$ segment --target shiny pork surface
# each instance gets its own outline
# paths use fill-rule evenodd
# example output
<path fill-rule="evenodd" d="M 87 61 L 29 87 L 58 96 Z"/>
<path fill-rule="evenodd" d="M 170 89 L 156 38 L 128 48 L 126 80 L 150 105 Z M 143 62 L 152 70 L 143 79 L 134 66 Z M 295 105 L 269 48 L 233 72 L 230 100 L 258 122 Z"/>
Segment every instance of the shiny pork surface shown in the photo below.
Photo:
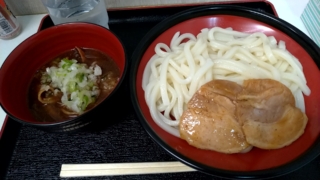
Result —
<path fill-rule="evenodd" d="M 235 113 L 236 107 L 234 103 L 237 94 L 242 91 L 242 87 L 239 85 L 231 81 L 215 80 L 204 85 L 197 91 L 189 102 L 187 109 L 183 114 L 180 120 L 180 137 L 185 140 L 191 145 L 203 149 L 212 150 L 224 153 L 237 153 L 245 150 L 251 147 L 247 142 L 241 127 L 237 120 Z"/>
<path fill-rule="evenodd" d="M 277 81 L 269 79 L 259 80 L 261 79 L 252 79 L 243 82 L 243 90 L 237 97 L 237 106 L 236 114 L 240 122 L 243 126 L 243 130 L 246 136 L 247 141 L 254 146 L 263 149 L 276 149 L 281 148 L 290 144 L 301 136 L 304 132 L 308 119 L 306 115 L 300 109 L 295 107 L 295 100 L 293 95 L 289 89 L 284 85 Z"/>
<path fill-rule="evenodd" d="M 264 149 L 277 149 L 289 145 L 303 134 L 305 128 L 307 123 L 307 116 L 295 107 L 295 100 L 290 90 L 280 82 L 268 79 L 254 79 L 244 81 L 243 87 L 233 82 L 225 80 L 214 80 L 205 84 L 194 94 L 180 120 L 179 128 L 180 132 L 180 137 L 185 140 L 191 145 L 201 149 L 213 150 L 218 152 L 227 153 L 233 153 L 246 152 L 253 146 Z"/>

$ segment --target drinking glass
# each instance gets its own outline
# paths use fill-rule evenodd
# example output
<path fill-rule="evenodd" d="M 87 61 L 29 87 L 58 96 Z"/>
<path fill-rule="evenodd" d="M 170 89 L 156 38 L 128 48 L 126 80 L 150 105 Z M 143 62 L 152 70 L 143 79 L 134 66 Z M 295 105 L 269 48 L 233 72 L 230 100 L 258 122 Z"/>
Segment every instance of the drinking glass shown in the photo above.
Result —
<path fill-rule="evenodd" d="M 68 22 L 87 22 L 97 24 L 109 28 L 108 23 L 109 18 L 104 0 L 42 0 L 42 2 L 47 9 L 52 20 L 55 25 Z"/>

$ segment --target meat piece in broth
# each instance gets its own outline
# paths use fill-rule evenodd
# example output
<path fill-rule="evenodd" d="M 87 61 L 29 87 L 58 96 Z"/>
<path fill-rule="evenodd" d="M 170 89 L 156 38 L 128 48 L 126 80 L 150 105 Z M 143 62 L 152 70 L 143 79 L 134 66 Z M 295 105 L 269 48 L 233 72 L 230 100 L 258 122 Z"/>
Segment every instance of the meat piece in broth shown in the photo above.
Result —
<path fill-rule="evenodd" d="M 194 95 L 187 105 L 187 110 L 185 110 L 181 117 L 179 126 L 181 138 L 186 140 L 189 144 L 198 148 L 217 151 L 217 152 L 228 153 L 234 153 L 243 152 L 251 149 L 251 145 L 247 143 L 245 136 L 235 114 L 236 107 L 234 103 L 236 99 L 236 95 L 242 91 L 242 87 L 234 82 L 222 80 L 215 80 L 207 83 L 200 88 Z"/>
<path fill-rule="evenodd" d="M 301 136 L 304 132 L 308 119 L 306 115 L 300 109 L 295 107 L 295 100 L 293 95 L 289 89 L 284 85 L 277 81 L 269 79 L 253 79 L 244 81 L 243 86 L 243 91 L 238 95 L 237 100 L 236 114 L 240 122 L 243 126 L 243 130 L 245 134 L 247 141 L 254 146 L 264 149 L 276 149 L 281 148 L 290 144 Z"/>

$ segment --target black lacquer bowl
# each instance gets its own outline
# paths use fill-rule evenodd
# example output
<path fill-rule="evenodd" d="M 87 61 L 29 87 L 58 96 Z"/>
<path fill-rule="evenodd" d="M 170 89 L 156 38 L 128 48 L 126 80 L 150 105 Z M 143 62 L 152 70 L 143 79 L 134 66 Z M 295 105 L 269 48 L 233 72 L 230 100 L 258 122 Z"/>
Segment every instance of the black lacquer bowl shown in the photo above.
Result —
<path fill-rule="evenodd" d="M 25 40 L 14 49 L 5 60 L 0 70 L 0 84 L 1 88 L 0 95 L 0 102 L 2 107 L 9 117 L 19 122 L 30 125 L 43 130 L 54 132 L 68 132 L 78 130 L 83 128 L 95 121 L 101 121 L 113 123 L 113 119 L 112 114 L 121 106 L 117 106 L 122 98 L 119 90 L 127 72 L 128 62 L 123 44 L 120 40 L 113 32 L 106 28 L 94 24 L 77 22 L 78 23 L 67 23 L 50 27 L 44 30 L 38 32 Z M 120 70 L 120 76 L 117 85 L 107 97 L 103 97 L 102 101 L 89 110 L 78 116 L 69 119 L 65 121 L 55 122 L 47 122 L 38 120 L 31 114 L 30 107 L 28 100 L 30 84 L 34 75 L 38 69 L 59 55 L 76 47 L 91 48 L 102 52 L 110 56 Z M 101 118 L 98 112 L 104 112 L 105 117 Z"/>
<path fill-rule="evenodd" d="M 132 57 L 132 64 L 130 74 L 130 81 L 131 95 L 135 110 L 140 121 L 147 132 L 157 143 L 173 156 L 184 163 L 200 171 L 216 176 L 231 178 L 268 178 L 283 175 L 291 172 L 305 165 L 318 156 L 320 152 L 320 115 L 319 111 L 320 107 L 320 49 L 312 40 L 297 28 L 281 19 L 271 15 L 247 8 L 229 5 L 215 5 L 211 6 L 198 7 L 179 13 L 168 18 L 149 31 L 138 45 Z M 245 154 L 224 154 L 212 151 L 198 149 L 189 145 L 186 141 L 172 135 L 158 126 L 152 118 L 145 100 L 144 93 L 142 86 L 142 76 L 147 63 L 154 54 L 154 48 L 156 44 L 160 42 L 169 44 L 171 39 L 176 32 L 184 33 L 189 32 L 195 35 L 199 33 L 201 29 L 214 27 L 216 26 L 225 28 L 231 27 L 235 30 L 246 32 L 262 32 L 269 36 L 272 35 L 278 40 L 282 40 L 286 42 L 286 48 L 301 62 L 308 85 L 311 90 L 311 95 L 305 96 L 306 112 L 309 120 L 304 134 L 297 140 L 289 146 L 275 150 L 264 150 L 256 148 Z"/>

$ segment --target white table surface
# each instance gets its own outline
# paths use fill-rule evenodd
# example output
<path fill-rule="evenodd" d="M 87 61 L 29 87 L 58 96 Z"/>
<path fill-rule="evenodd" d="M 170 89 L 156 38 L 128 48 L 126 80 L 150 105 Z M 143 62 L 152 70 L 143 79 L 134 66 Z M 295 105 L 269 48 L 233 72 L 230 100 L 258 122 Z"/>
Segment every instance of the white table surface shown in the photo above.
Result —
<path fill-rule="evenodd" d="M 14 48 L 27 38 L 37 32 L 40 22 L 46 14 L 41 14 L 39 15 L 17 16 L 17 20 L 21 23 L 23 29 L 21 34 L 15 38 L 10 40 L 0 40 L 0 66 L 4 62 L 6 58 Z M 309 0 L 269 0 L 269 2 L 273 4 L 279 17 L 284 20 L 290 23 L 302 31 L 309 36 L 310 36 L 300 18 L 300 14 L 301 15 Z M 0 108 L 0 128 L 1 130 L 6 117 L 6 113 Z M 1 91 L 1 86 L 0 89 Z"/>

